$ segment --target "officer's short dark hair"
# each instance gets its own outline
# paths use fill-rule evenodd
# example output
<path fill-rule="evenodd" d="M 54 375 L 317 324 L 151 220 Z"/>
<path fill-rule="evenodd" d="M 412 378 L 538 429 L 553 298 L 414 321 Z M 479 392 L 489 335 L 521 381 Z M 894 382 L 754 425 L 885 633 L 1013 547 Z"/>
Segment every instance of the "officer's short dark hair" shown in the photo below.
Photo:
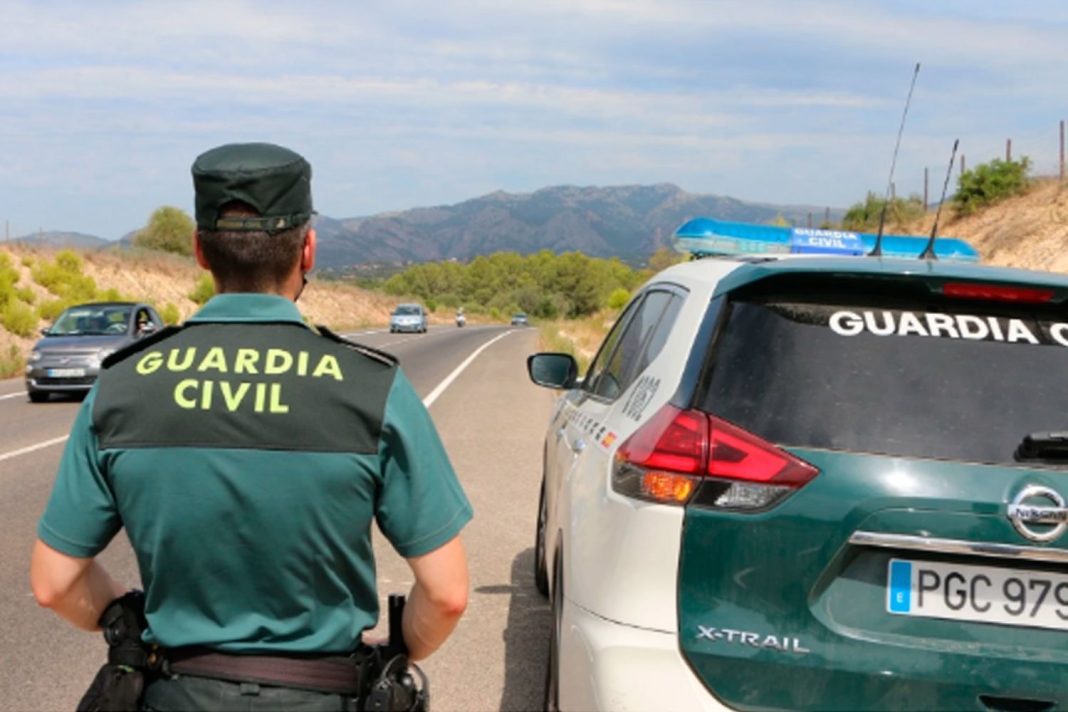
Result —
<path fill-rule="evenodd" d="M 298 262 L 310 225 L 309 221 L 299 225 L 276 232 L 249 230 L 199 230 L 200 240 L 205 258 L 213 275 L 231 291 L 262 291 L 279 285 L 289 276 Z M 249 205 L 236 201 L 223 205 L 221 216 L 239 218 L 255 217 L 259 214 Z"/>

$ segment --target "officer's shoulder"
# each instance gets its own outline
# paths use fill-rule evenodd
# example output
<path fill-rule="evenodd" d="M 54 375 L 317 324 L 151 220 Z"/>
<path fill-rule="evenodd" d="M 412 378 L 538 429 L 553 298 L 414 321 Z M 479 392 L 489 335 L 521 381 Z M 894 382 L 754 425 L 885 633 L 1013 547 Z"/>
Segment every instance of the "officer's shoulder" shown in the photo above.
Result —
<path fill-rule="evenodd" d="M 352 341 L 341 336 L 332 331 L 328 328 L 320 325 L 316 325 L 315 329 L 321 336 L 341 345 L 366 357 L 390 367 L 395 367 L 399 364 L 397 358 L 390 354 L 372 347 Z"/>
<path fill-rule="evenodd" d="M 183 326 L 179 325 L 170 325 L 149 335 L 140 338 L 128 345 L 115 351 L 103 360 L 101 365 L 104 370 L 112 367 L 126 359 L 175 334 L 182 330 Z"/>

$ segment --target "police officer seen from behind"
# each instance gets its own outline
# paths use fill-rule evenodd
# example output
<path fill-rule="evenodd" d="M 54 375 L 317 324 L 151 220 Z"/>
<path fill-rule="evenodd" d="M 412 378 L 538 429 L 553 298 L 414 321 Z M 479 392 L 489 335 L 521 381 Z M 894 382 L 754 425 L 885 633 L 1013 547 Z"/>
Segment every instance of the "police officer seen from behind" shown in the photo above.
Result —
<path fill-rule="evenodd" d="M 295 306 L 316 253 L 309 164 L 295 152 L 270 144 L 233 144 L 206 151 L 193 164 L 197 230 L 193 238 L 197 262 L 212 272 L 218 294 L 180 328 L 165 329 L 112 356 L 77 415 L 48 505 L 40 521 L 31 567 L 32 588 L 38 602 L 82 629 L 93 631 L 109 603 L 127 591 L 94 559 L 124 526 L 138 560 L 147 622 L 144 643 L 159 646 L 167 663 L 160 674 L 147 675 L 143 705 L 154 710 L 189 709 L 324 710 L 354 709 L 361 670 L 361 633 L 375 625 L 379 611 L 370 528 L 372 519 L 410 566 L 415 578 L 403 616 L 403 637 L 411 660 L 426 658 L 446 640 L 466 607 L 469 577 L 459 533 L 473 514 L 425 408 L 393 358 L 307 326 Z"/>

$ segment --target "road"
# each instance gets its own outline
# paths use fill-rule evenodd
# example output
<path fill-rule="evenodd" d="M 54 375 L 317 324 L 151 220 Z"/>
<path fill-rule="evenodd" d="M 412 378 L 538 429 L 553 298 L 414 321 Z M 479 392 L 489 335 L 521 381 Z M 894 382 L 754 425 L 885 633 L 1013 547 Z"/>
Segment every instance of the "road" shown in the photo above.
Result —
<path fill-rule="evenodd" d="M 437 327 L 422 335 L 363 332 L 351 338 L 395 355 L 429 409 L 476 513 L 464 533 L 473 583 L 468 612 L 451 640 L 423 666 L 431 679 L 432 701 L 435 710 L 528 710 L 540 708 L 550 621 L 548 606 L 533 587 L 533 537 L 541 463 L 541 446 L 553 394 L 528 383 L 524 358 L 536 349 L 535 330 L 471 325 L 465 328 Z M 60 400 L 34 405 L 27 403 L 21 379 L 0 382 L 0 593 L 0 710 L 72 710 L 104 657 L 102 638 L 75 630 L 34 603 L 28 587 L 28 559 L 37 520 L 46 502 L 66 435 L 80 403 Z M 409 590 L 412 578 L 406 564 L 376 535 L 380 596 Z M 136 566 L 125 535 L 118 536 L 101 556 L 111 574 L 131 585 L 138 585 Z"/>

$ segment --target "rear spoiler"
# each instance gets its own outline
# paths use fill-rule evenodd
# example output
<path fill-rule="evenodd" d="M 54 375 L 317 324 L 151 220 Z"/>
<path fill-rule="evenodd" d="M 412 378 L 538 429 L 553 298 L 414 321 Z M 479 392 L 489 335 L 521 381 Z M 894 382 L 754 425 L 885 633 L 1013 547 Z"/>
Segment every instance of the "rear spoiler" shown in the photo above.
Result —
<path fill-rule="evenodd" d="M 685 223 L 674 232 L 674 247 L 676 251 L 699 257 L 716 256 L 803 254 L 862 256 L 870 253 L 876 242 L 876 235 L 847 231 L 783 227 L 724 221 L 707 218 L 696 218 Z M 929 237 L 898 235 L 883 235 L 881 249 L 883 257 L 919 258 L 929 241 Z M 934 241 L 934 252 L 937 259 L 973 262 L 979 262 L 979 252 L 966 241 L 956 238 L 939 238 Z"/>

